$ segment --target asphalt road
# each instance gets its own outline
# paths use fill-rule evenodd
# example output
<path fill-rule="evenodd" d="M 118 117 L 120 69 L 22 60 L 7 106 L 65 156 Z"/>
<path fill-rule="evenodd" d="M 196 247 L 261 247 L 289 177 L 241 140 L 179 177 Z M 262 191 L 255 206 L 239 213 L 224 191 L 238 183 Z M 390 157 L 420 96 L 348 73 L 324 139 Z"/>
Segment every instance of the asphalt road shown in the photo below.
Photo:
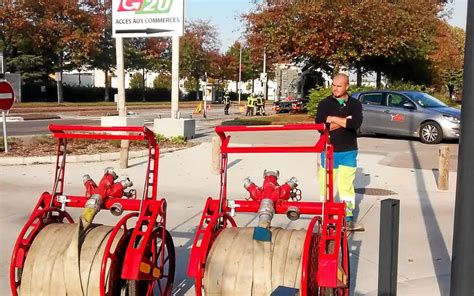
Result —
<path fill-rule="evenodd" d="M 49 134 L 48 126 L 51 124 L 66 125 L 100 125 L 100 117 L 96 116 L 78 116 L 65 113 L 66 114 L 57 114 L 62 119 L 43 119 L 19 121 L 6 121 L 8 136 L 11 137 L 31 136 L 38 135 Z M 221 109 L 214 108 L 208 111 L 207 115 L 207 119 L 203 120 L 202 115 L 192 115 L 193 109 L 181 109 L 181 117 L 186 118 L 193 117 L 199 122 L 204 121 L 208 121 L 212 123 L 216 120 L 221 120 L 227 118 L 233 118 L 241 115 L 236 112 L 226 117 Z M 170 110 L 156 110 L 149 110 L 137 113 L 137 114 L 145 119 L 145 125 L 152 126 L 155 118 L 170 118 Z M 0 124 L 1 135 L 3 135 L 3 125 Z M 14 115 L 20 117 L 22 115 Z"/>
<path fill-rule="evenodd" d="M 450 171 L 457 171 L 458 147 L 457 141 L 444 142 L 437 145 L 425 145 L 415 138 L 377 137 L 364 136 L 359 139 L 359 150 L 363 152 L 384 155 L 382 164 L 394 167 L 421 169 L 433 169 L 433 175 L 437 173 L 433 168 L 438 168 L 438 162 L 439 146 L 446 145 L 450 147 Z M 48 125 L 54 124 L 95 125 L 100 125 L 100 117 L 80 116 L 72 116 L 64 113 L 63 119 L 32 120 L 28 121 L 7 122 L 8 135 L 16 137 L 49 134 Z M 226 119 L 230 120 L 242 116 L 235 107 L 228 116 L 223 114 L 222 108 L 214 108 L 208 111 L 206 120 L 200 115 L 194 116 L 191 109 L 181 109 L 182 118 L 187 118 L 191 116 L 196 119 L 196 137 L 193 142 L 209 142 L 214 133 L 214 127 Z M 314 143 L 315 135 L 302 132 L 296 134 L 289 132 L 272 132 L 255 138 L 252 133 L 238 135 L 232 138 L 232 142 L 243 144 L 255 143 L 256 138 L 260 144 L 291 143 L 307 144 Z M 145 125 L 152 127 L 154 118 L 170 117 L 170 110 L 147 110 L 137 113 L 145 119 Z"/>

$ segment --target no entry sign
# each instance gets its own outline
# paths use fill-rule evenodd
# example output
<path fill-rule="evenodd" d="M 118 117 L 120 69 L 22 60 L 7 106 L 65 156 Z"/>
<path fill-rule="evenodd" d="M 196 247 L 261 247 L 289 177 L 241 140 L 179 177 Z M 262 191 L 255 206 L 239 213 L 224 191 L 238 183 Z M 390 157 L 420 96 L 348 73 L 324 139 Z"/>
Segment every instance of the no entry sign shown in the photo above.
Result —
<path fill-rule="evenodd" d="M 0 81 L 0 109 L 5 111 L 10 109 L 12 107 L 14 100 L 14 93 L 13 89 L 9 83 L 4 81 Z"/>

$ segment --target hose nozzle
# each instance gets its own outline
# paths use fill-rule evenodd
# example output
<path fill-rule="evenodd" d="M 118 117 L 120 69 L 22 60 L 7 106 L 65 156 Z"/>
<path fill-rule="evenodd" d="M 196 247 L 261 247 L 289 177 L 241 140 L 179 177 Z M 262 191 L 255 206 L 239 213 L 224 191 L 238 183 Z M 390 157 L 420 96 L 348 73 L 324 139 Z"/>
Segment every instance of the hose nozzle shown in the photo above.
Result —
<path fill-rule="evenodd" d="M 115 216 L 121 216 L 123 212 L 123 207 L 121 203 L 114 203 L 110 208 L 110 212 Z"/>

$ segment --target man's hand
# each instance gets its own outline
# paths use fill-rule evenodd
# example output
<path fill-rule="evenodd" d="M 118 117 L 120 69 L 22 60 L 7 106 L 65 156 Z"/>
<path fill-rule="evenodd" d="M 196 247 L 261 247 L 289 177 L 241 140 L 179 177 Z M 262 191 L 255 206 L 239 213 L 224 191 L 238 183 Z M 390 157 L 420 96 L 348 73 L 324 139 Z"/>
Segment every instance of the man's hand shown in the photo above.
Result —
<path fill-rule="evenodd" d="M 331 131 L 341 128 L 341 126 L 336 123 L 330 123 L 330 125 L 329 130 Z"/>
<path fill-rule="evenodd" d="M 335 116 L 328 116 L 326 120 L 327 123 L 330 123 L 330 130 L 338 129 L 339 128 L 344 128 L 346 127 L 347 119 L 350 119 L 350 115 L 348 118 L 344 118 Z M 338 126 L 336 127 L 333 129 L 333 126 Z"/>

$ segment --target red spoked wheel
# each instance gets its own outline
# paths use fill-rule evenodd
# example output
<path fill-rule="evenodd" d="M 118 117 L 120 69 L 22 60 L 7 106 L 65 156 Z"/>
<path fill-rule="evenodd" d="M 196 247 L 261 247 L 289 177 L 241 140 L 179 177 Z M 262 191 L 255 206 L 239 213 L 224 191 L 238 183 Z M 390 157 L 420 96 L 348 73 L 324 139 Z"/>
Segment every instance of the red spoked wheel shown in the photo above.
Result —
<path fill-rule="evenodd" d="M 318 256 L 319 244 L 321 233 L 321 217 L 314 217 L 311 221 L 308 227 L 304 244 L 302 259 L 301 287 L 301 296 L 310 296 L 318 294 L 317 272 L 318 266 Z"/>
<path fill-rule="evenodd" d="M 171 295 L 175 274 L 175 252 L 173 240 L 169 232 L 162 227 L 158 227 L 153 231 L 151 248 L 152 262 L 156 262 L 161 274 L 157 280 L 149 282 L 148 287 L 147 295 L 153 295 L 154 287 L 159 293 L 159 295 Z"/>
<path fill-rule="evenodd" d="M 171 234 L 161 226 L 154 229 L 151 236 L 149 248 L 147 248 L 148 256 L 151 262 L 155 262 L 160 272 L 160 274 L 158 278 L 154 280 L 150 280 L 128 281 L 122 290 L 122 295 L 133 296 L 141 296 L 145 295 L 149 296 L 154 295 L 154 292 L 158 292 L 158 295 L 166 296 L 171 295 L 175 273 L 175 252 Z"/>
<path fill-rule="evenodd" d="M 203 294 L 202 280 L 204 276 L 204 268 L 207 258 L 209 252 L 211 248 L 213 243 L 222 230 L 228 227 L 237 227 L 237 225 L 233 218 L 227 213 L 222 212 L 217 215 L 213 216 L 208 223 L 200 245 L 204 251 L 198 263 L 197 273 L 195 281 L 195 286 L 196 296 L 202 296 Z"/>
<path fill-rule="evenodd" d="M 341 234 L 341 243 L 339 253 L 339 259 L 340 265 L 347 276 L 347 286 L 338 288 L 320 288 L 320 295 L 329 296 L 349 296 L 350 290 L 350 266 L 349 251 L 349 247 L 347 237 L 347 233 L 345 229 L 345 224 Z M 328 248 L 328 252 L 332 252 L 334 248 L 334 243 L 330 243 L 327 247 Z"/>
<path fill-rule="evenodd" d="M 107 241 L 107 242 L 102 259 L 100 273 L 100 294 L 101 296 L 118 294 L 114 291 L 119 287 L 124 287 L 125 283 L 120 284 L 121 280 L 121 273 L 123 260 L 130 233 L 130 228 L 128 228 L 127 223 L 132 217 L 138 217 L 139 213 L 130 213 L 120 219 L 112 231 Z M 122 229 L 123 234 L 119 241 L 115 244 L 114 243 L 117 235 Z M 108 275 L 106 274 L 108 270 Z"/>
<path fill-rule="evenodd" d="M 21 283 L 21 275 L 27 255 L 33 241 L 37 235 L 47 224 L 54 223 L 74 223 L 73 218 L 66 212 L 62 211 L 58 208 L 49 208 L 40 210 L 30 217 L 22 229 L 18 237 L 13 250 L 10 266 L 10 284 L 12 295 L 14 296 L 18 296 L 18 289 Z"/>

